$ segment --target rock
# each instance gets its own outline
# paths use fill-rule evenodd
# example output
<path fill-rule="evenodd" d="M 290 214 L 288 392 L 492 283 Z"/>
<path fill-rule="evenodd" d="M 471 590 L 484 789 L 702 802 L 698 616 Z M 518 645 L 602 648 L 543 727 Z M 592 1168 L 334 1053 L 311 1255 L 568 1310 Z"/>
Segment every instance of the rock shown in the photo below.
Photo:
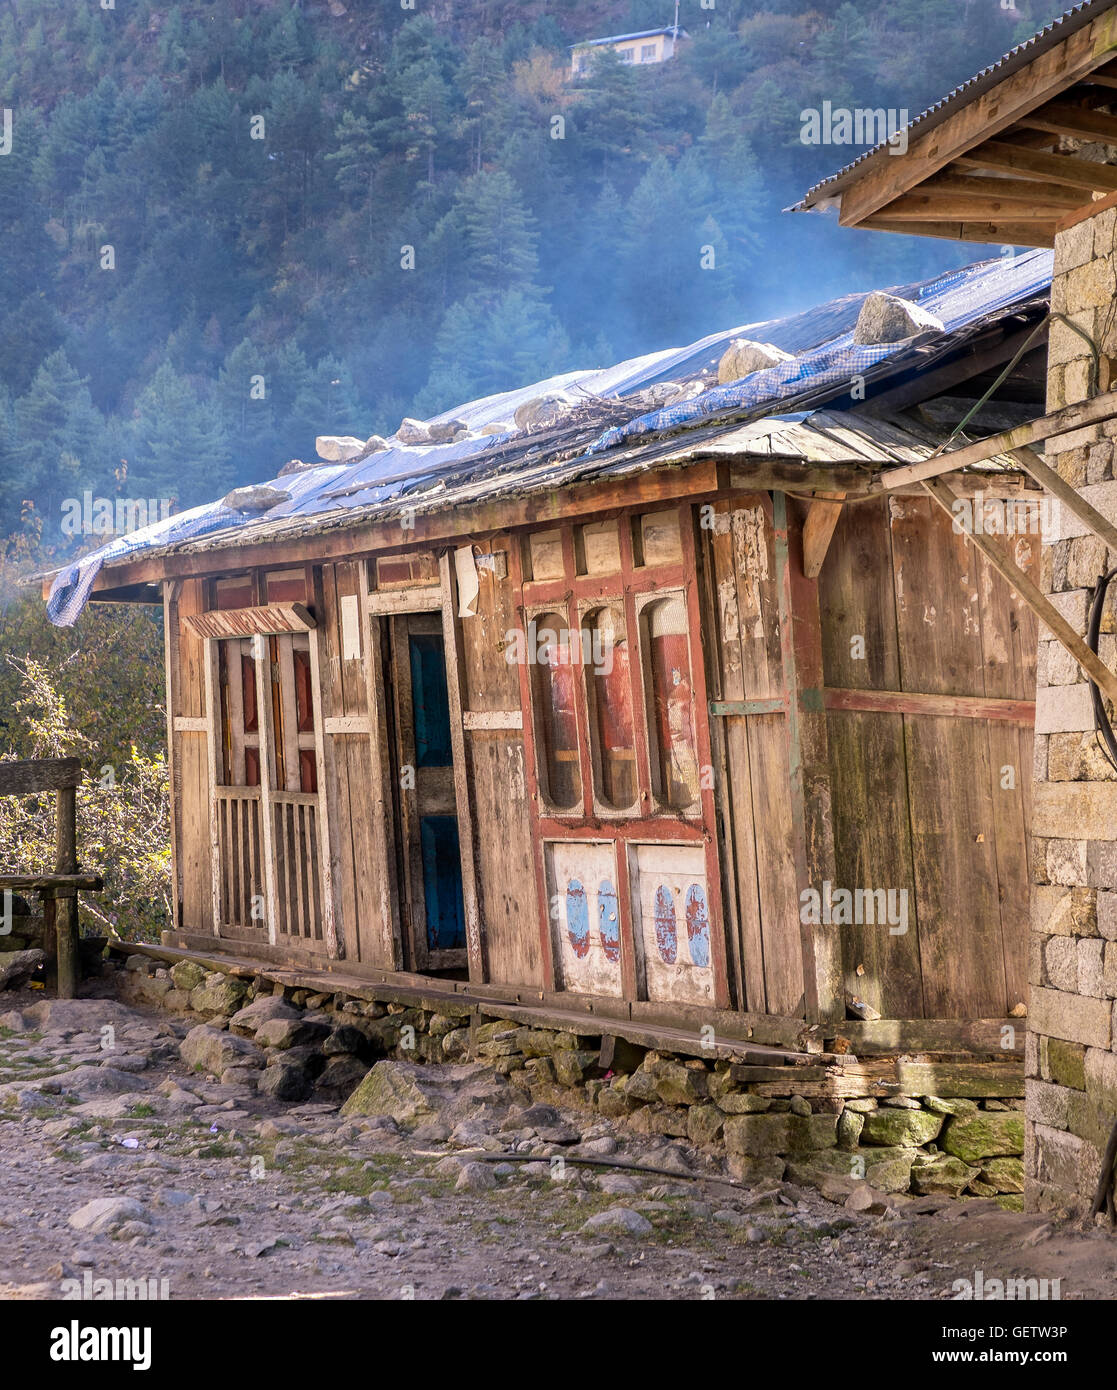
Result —
<path fill-rule="evenodd" d="M 318 436 L 315 442 L 316 451 L 320 459 L 330 462 L 341 463 L 353 458 L 365 451 L 365 442 L 354 437 Z"/>
<path fill-rule="evenodd" d="M 573 399 L 564 392 L 550 392 L 535 398 L 519 406 L 514 413 L 514 422 L 517 430 L 529 430 L 542 428 L 555 424 L 558 420 L 573 404 Z"/>
<path fill-rule="evenodd" d="M 654 1081 L 655 1091 L 660 1100 L 672 1105 L 689 1105 L 706 1098 L 708 1093 L 707 1074 L 704 1068 L 693 1068 L 677 1062 L 658 1062 L 650 1072 Z"/>
<path fill-rule="evenodd" d="M 941 332 L 945 329 L 942 322 L 912 302 L 880 291 L 869 293 L 862 305 L 853 334 L 853 344 L 874 344 L 899 342 L 929 331 Z"/>
<path fill-rule="evenodd" d="M 729 1154 L 727 1158 L 727 1169 L 731 1178 L 739 1182 L 749 1185 L 767 1181 L 781 1181 L 786 1169 L 786 1160 L 777 1155 L 769 1156 L 756 1156 L 736 1154 Z"/>
<path fill-rule="evenodd" d="M 291 459 L 280 468 L 277 476 L 281 478 L 299 474 L 310 471 L 322 466 L 321 462 L 315 461 L 304 461 L 300 459 Z"/>
<path fill-rule="evenodd" d="M 45 953 L 40 949 L 0 952 L 0 989 L 19 984 L 30 978 L 45 961 Z"/>
<path fill-rule="evenodd" d="M 712 1146 L 721 1138 L 725 1121 L 724 1113 L 714 1104 L 700 1104 L 689 1107 L 687 1114 L 687 1135 L 691 1142 L 700 1146 Z"/>
<path fill-rule="evenodd" d="M 560 1084 L 572 1087 L 581 1085 L 590 1071 L 596 1067 L 599 1059 L 599 1053 L 588 1051 L 576 1051 L 564 1050 L 553 1053 L 552 1060 L 556 1079 Z"/>
<path fill-rule="evenodd" d="M 862 1144 L 886 1146 L 903 1146 L 918 1147 L 934 1141 L 943 1129 L 944 1117 L 921 1110 L 887 1108 L 875 1111 L 865 1116 L 861 1139 Z"/>
<path fill-rule="evenodd" d="M 800 1116 L 809 1117 L 812 1113 L 810 1103 L 803 1097 L 799 1095 L 791 1096 L 789 1107 L 790 1112 Z"/>
<path fill-rule="evenodd" d="M 469 435 L 469 426 L 460 419 L 440 422 L 433 422 L 428 425 L 428 435 L 431 443 L 444 443 L 455 442 Z"/>
<path fill-rule="evenodd" d="M 461 1118 L 474 1115 L 487 1103 L 502 1102 L 506 1105 L 510 1093 L 506 1082 L 496 1076 L 483 1064 L 463 1064 L 442 1066 L 436 1069 L 408 1062 L 384 1060 L 375 1064 L 342 1107 L 342 1116 L 386 1115 L 408 1129 L 436 1120 L 454 1123 Z"/>
<path fill-rule="evenodd" d="M 906 1192 L 910 1186 L 912 1164 L 919 1151 L 908 1146 L 860 1148 L 854 1156 L 865 1160 L 864 1177 L 874 1188 L 891 1193 Z"/>
<path fill-rule="evenodd" d="M 349 1055 L 371 1061 L 373 1054 L 373 1049 L 365 1031 L 353 1025 L 345 1024 L 336 1028 L 324 1040 L 322 1050 L 327 1057 L 342 1055 Z"/>
<path fill-rule="evenodd" d="M 999 1193 L 1024 1193 L 1024 1167 L 1022 1159 L 1011 1156 L 1004 1156 L 988 1160 L 982 1163 L 980 1169 L 980 1179 L 989 1184 Z"/>
<path fill-rule="evenodd" d="M 479 1162 L 467 1162 L 461 1165 L 455 1184 L 455 1190 L 463 1192 L 482 1192 L 491 1190 L 497 1187 L 497 1179 L 490 1164 Z"/>
<path fill-rule="evenodd" d="M 331 1091 L 347 1097 L 359 1085 L 369 1070 L 367 1063 L 355 1056 L 343 1054 L 330 1057 L 315 1084 L 317 1091 Z"/>
<path fill-rule="evenodd" d="M 966 1115 L 976 1113 L 979 1107 L 975 1101 L 964 1098 L 953 1098 L 923 1097 L 923 1106 L 937 1115 L 949 1116 Z"/>
<path fill-rule="evenodd" d="M 862 1214 L 882 1215 L 887 1209 L 889 1205 L 886 1194 L 876 1190 L 866 1182 L 857 1185 L 847 1198 L 844 1204 L 846 1210 Z"/>
<path fill-rule="evenodd" d="M 273 1049 L 267 1056 L 267 1065 L 285 1065 L 302 1069 L 313 1079 L 319 1076 L 327 1065 L 327 1060 L 317 1045 L 307 1044 L 284 1050 Z"/>
<path fill-rule="evenodd" d="M 286 1065 L 282 1062 L 276 1065 L 266 1067 L 259 1075 L 257 1088 L 260 1093 L 278 1101 L 287 1102 L 298 1102 L 304 1100 L 311 1094 L 313 1087 L 311 1080 L 303 1068 Z"/>
<path fill-rule="evenodd" d="M 122 1031 L 136 1022 L 136 1015 L 133 1010 L 114 1000 L 88 999 L 44 999 L 22 1009 L 23 1014 L 37 1027 L 48 1033 L 63 1032 L 95 1034 L 108 1025 Z M 90 1045 L 97 1046 L 94 1039 Z"/>
<path fill-rule="evenodd" d="M 193 1010 L 199 1013 L 229 1017 L 240 1009 L 248 989 L 246 981 L 218 972 L 213 972 L 205 977 L 203 983 L 195 987 L 190 994 L 190 1005 Z"/>
<path fill-rule="evenodd" d="M 411 418 L 404 418 L 401 423 L 396 433 L 397 441 L 406 446 L 416 446 L 430 443 L 429 429 L 425 423 Z"/>
<path fill-rule="evenodd" d="M 770 1098 L 764 1097 L 742 1092 L 725 1092 L 717 1098 L 716 1103 L 723 1112 L 733 1115 L 754 1114 L 761 1114 L 770 1110 L 772 1103 Z"/>
<path fill-rule="evenodd" d="M 379 435 L 373 434 L 365 442 L 364 450 L 366 455 L 371 455 L 377 453 L 386 451 L 391 447 L 387 439 Z"/>
<path fill-rule="evenodd" d="M 289 1004 L 279 995 L 261 995 L 239 1010 L 230 1019 L 228 1028 L 244 1035 L 254 1035 L 256 1031 L 263 1023 L 276 1019 L 297 1019 L 301 1016 L 299 1011 Z"/>
<path fill-rule="evenodd" d="M 127 1223 L 142 1223 L 145 1231 L 150 1224 L 151 1218 L 147 1211 L 139 1202 L 127 1197 L 114 1196 L 95 1199 L 87 1203 L 72 1214 L 68 1223 L 72 1228 L 92 1234 L 111 1233 Z"/>
<path fill-rule="evenodd" d="M 298 1015 L 294 1018 L 277 1017 L 265 1021 L 256 1029 L 255 1040 L 258 1046 L 283 1050 L 295 1047 L 319 1044 L 331 1033 L 331 1024 L 308 1019 Z"/>
<path fill-rule="evenodd" d="M 130 1073 L 117 1069 L 107 1063 L 95 1066 L 84 1065 L 49 1079 L 52 1089 L 79 1094 L 119 1094 L 148 1088 L 151 1083 Z"/>
<path fill-rule="evenodd" d="M 920 1154 L 915 1157 L 911 1170 L 911 1180 L 914 1190 L 921 1194 L 932 1194 L 941 1193 L 955 1197 L 959 1196 L 977 1175 L 978 1170 L 962 1162 L 959 1158 L 942 1153 L 932 1154 Z"/>
<path fill-rule="evenodd" d="M 157 968 L 157 962 L 150 957 L 139 953 L 134 953 L 126 958 L 124 964 L 125 970 L 130 972 L 151 973 Z"/>
<path fill-rule="evenodd" d="M 723 385 L 735 382 L 755 372 L 776 366 L 785 361 L 791 360 L 791 356 L 774 345 L 741 338 L 733 340 L 720 361 L 718 369 L 718 382 Z"/>
<path fill-rule="evenodd" d="M 15 1034 L 20 1034 L 29 1030 L 29 1024 L 27 1018 L 20 1011 L 10 1010 L 0 1015 L 0 1028 Z"/>
<path fill-rule="evenodd" d="M 1024 1116 L 1017 1111 L 1001 1112 L 979 1111 L 973 1114 L 954 1117 L 947 1122 L 939 1145 L 945 1152 L 970 1163 L 980 1159 L 1002 1156 L 1020 1156 L 1024 1150 Z"/>
<path fill-rule="evenodd" d="M 596 1214 L 588 1219 L 582 1228 L 582 1232 L 594 1234 L 604 1231 L 613 1231 L 634 1236 L 645 1237 L 653 1233 L 653 1228 L 650 1222 L 638 1212 L 630 1208 L 618 1206 Z"/>
<path fill-rule="evenodd" d="M 192 1029 L 183 1040 L 180 1046 L 180 1054 L 184 1063 L 192 1069 L 218 1075 L 231 1065 L 253 1065 L 263 1068 L 265 1059 L 261 1051 L 255 1044 L 240 1036 L 203 1024 Z"/>
<path fill-rule="evenodd" d="M 864 1123 L 864 1115 L 850 1110 L 846 1106 L 839 1117 L 837 1129 L 837 1141 L 840 1148 L 847 1150 L 855 1150 L 858 1146 Z"/>
<path fill-rule="evenodd" d="M 729 1116 L 724 1127 L 726 1148 L 729 1152 L 756 1156 L 826 1149 L 836 1145 L 837 1116 L 822 1114 L 803 1117 L 786 1113 Z"/>
<path fill-rule="evenodd" d="M 232 509 L 246 513 L 257 513 L 266 511 L 280 504 L 291 500 L 291 495 L 288 491 L 275 488 L 269 485 L 257 485 L 235 488 L 222 498 L 222 504 Z"/>

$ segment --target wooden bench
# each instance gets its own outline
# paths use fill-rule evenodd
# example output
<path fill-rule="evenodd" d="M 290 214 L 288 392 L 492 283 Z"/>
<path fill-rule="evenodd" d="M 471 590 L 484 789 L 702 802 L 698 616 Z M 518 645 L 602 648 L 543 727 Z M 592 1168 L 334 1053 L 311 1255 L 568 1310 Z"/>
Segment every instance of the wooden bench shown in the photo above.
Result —
<path fill-rule="evenodd" d="M 80 762 L 75 758 L 0 762 L 0 795 L 11 796 L 33 795 L 52 791 L 56 793 L 56 848 L 54 872 L 43 874 L 0 874 L 0 891 L 35 890 L 43 901 L 48 942 L 52 922 L 54 929 L 58 998 L 74 998 L 80 977 L 77 895 L 79 891 L 100 891 L 105 885 L 100 875 L 81 872 L 78 865 L 76 839 L 76 791 L 81 779 Z"/>

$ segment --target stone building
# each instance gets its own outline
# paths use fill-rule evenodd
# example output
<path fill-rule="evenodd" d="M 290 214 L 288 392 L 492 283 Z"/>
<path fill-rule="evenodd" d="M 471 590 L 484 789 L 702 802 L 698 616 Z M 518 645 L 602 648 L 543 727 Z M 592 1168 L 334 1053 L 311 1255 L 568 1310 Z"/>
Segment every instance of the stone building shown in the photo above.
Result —
<path fill-rule="evenodd" d="M 1047 375 L 1047 416 L 1001 441 L 1058 502 L 1055 523 L 1044 536 L 1038 592 L 1030 606 L 1041 616 L 1037 668 L 1027 1071 L 1027 1200 L 1032 1207 L 1088 1209 L 1101 1200 L 1104 1165 L 1110 1192 L 1117 1094 L 1117 768 L 1107 744 L 1117 652 L 1114 590 L 1105 595 L 1105 577 L 1117 563 L 1117 481 L 1115 477 L 1117 329 L 1117 6 L 1110 0 L 1081 4 L 911 123 L 905 155 L 881 148 L 808 192 L 800 210 L 838 208 L 843 225 L 999 244 L 1007 257 L 1023 246 L 1055 247 Z M 1098 596 L 1096 633 L 1089 623 Z"/>

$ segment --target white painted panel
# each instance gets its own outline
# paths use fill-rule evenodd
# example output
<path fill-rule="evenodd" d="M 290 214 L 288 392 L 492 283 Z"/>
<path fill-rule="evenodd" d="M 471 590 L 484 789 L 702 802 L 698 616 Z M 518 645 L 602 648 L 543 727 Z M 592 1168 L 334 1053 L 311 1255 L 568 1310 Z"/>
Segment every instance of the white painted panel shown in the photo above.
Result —
<path fill-rule="evenodd" d="M 615 849 L 613 843 L 557 841 L 544 844 L 557 987 L 561 989 L 596 995 L 621 996 L 621 977 L 619 919 Z"/>
<path fill-rule="evenodd" d="M 630 847 L 630 878 L 637 950 L 649 1000 L 660 1002 L 713 1003 L 714 977 L 711 961 L 711 942 L 714 925 L 710 919 L 705 853 L 701 845 L 643 844 Z"/>

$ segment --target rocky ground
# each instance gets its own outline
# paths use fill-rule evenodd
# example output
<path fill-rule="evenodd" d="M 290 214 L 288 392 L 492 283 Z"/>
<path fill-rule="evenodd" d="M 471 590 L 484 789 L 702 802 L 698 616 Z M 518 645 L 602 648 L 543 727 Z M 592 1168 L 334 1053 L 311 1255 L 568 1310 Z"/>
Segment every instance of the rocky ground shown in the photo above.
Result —
<path fill-rule="evenodd" d="M 828 1200 L 815 1190 L 770 1180 L 743 1187 L 684 1140 L 639 1134 L 587 1110 L 560 1110 L 535 1103 L 485 1064 L 418 1066 L 393 1060 L 377 1063 L 379 1114 L 342 1113 L 340 1099 L 287 1104 L 259 1086 L 260 1071 L 235 1064 L 244 1041 L 229 1031 L 99 998 L 60 1002 L 30 991 L 4 993 L 0 1027 L 0 1293 L 9 1298 L 58 1298 L 67 1280 L 163 1279 L 172 1299 L 263 1297 L 542 1299 L 571 1298 L 950 1299 L 955 1278 L 1059 1278 L 1062 1298 L 1113 1298 L 1117 1293 L 1113 1237 L 1106 1231 L 1005 1211 L 989 1199 L 916 1198 L 863 1193 Z"/>

